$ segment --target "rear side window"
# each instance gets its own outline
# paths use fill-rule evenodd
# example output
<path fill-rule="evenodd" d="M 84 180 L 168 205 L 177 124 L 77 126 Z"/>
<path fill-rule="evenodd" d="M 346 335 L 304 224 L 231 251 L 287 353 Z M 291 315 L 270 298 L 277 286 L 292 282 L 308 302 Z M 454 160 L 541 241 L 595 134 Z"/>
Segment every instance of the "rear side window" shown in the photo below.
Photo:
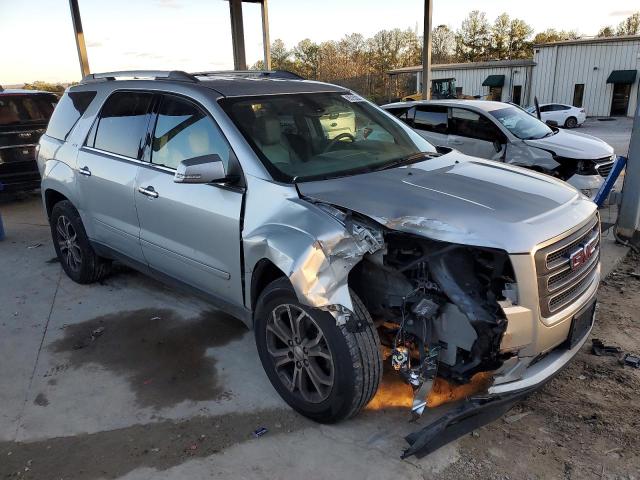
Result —
<path fill-rule="evenodd" d="M 464 109 L 456 108 L 452 108 L 450 134 L 492 142 L 497 141 L 503 142 L 503 135 L 492 121 L 478 113 Z"/>
<path fill-rule="evenodd" d="M 104 151 L 138 159 L 143 138 L 147 128 L 149 116 L 149 108 L 152 101 L 153 95 L 149 93 L 127 92 L 116 92 L 108 98 L 103 107 L 94 134 L 93 129 L 87 141 L 87 145 Z"/>
<path fill-rule="evenodd" d="M 17 94 L 15 95 L 4 95 L 0 96 L 0 125 L 12 125 L 47 122 L 51 116 L 57 100 L 54 95 L 44 94 Z"/>
<path fill-rule="evenodd" d="M 446 134 L 447 132 L 448 111 L 447 107 L 427 106 L 421 106 L 416 109 L 414 121 L 414 128 L 437 133 Z"/>
<path fill-rule="evenodd" d="M 46 134 L 60 140 L 65 140 L 68 135 L 82 115 L 86 110 L 96 95 L 96 91 L 84 91 L 80 92 L 68 92 L 63 95 L 51 117 Z"/>
<path fill-rule="evenodd" d="M 175 169 L 182 160 L 213 154 L 218 154 L 227 168 L 228 164 L 230 147 L 223 135 L 210 117 L 192 103 L 173 96 L 164 96 L 160 106 L 153 139 L 151 162 L 156 164 Z"/>

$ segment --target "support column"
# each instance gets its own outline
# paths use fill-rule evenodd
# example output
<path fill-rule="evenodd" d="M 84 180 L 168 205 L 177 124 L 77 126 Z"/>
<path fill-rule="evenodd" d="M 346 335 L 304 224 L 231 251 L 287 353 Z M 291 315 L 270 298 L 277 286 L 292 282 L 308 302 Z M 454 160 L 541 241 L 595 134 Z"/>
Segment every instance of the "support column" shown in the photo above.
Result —
<path fill-rule="evenodd" d="M 431 33 L 432 17 L 432 0 L 425 0 L 424 17 L 423 49 L 422 56 L 422 98 L 426 100 L 430 99 L 431 95 L 431 59 L 432 37 Z"/>
<path fill-rule="evenodd" d="M 265 70 L 271 70 L 271 64 L 270 41 L 269 23 L 268 14 L 268 0 L 262 0 L 261 4 L 262 20 L 263 39 L 264 59 L 264 66 Z"/>
<path fill-rule="evenodd" d="M 242 12 L 242 0 L 229 0 L 231 25 L 232 41 L 234 61 L 234 70 L 247 70 L 244 36 L 244 30 Z"/>
<path fill-rule="evenodd" d="M 631 137 L 623 187 L 621 204 L 616 227 L 618 235 L 631 240 L 640 229 L 640 101 L 636 110 Z"/>
<path fill-rule="evenodd" d="M 81 72 L 83 78 L 90 73 L 89 65 L 81 19 L 78 3 L 78 0 L 69 0 L 70 7 L 75 39 Z"/>

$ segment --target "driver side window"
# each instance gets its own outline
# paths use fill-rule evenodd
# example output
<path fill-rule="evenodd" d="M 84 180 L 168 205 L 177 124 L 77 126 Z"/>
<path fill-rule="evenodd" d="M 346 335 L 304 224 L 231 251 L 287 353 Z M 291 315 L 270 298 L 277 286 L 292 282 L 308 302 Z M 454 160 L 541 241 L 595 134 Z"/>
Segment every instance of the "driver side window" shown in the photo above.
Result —
<path fill-rule="evenodd" d="M 218 154 L 227 169 L 228 165 L 230 148 L 222 133 L 210 117 L 198 107 L 190 102 L 174 96 L 166 95 L 162 99 L 159 109 L 152 142 L 151 163 L 174 169 L 184 160 L 211 154 Z"/>

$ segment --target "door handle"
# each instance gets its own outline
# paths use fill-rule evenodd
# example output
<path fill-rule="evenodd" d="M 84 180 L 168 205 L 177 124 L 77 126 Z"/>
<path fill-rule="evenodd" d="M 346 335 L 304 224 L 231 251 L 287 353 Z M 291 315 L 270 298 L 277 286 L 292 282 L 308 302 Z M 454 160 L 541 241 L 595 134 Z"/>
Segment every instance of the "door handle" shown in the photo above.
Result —
<path fill-rule="evenodd" d="M 78 171 L 79 174 L 87 176 L 91 176 L 91 172 L 89 168 L 86 166 L 82 166 Z"/>
<path fill-rule="evenodd" d="M 153 198 L 158 198 L 159 194 L 155 190 L 153 186 L 149 186 L 145 188 L 143 187 L 138 187 L 138 192 L 146 196 Z"/>

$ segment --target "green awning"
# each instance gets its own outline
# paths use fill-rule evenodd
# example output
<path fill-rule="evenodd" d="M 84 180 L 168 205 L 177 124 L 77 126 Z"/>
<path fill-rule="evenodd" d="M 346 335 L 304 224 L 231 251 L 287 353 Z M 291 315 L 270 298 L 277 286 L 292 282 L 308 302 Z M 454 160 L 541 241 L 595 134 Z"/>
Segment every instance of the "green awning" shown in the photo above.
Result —
<path fill-rule="evenodd" d="M 481 86 L 498 87 L 502 87 L 504 84 L 505 79 L 505 75 L 489 75 L 484 81 Z"/>
<path fill-rule="evenodd" d="M 635 81 L 637 70 L 613 70 L 607 79 L 607 83 L 618 84 L 633 84 Z"/>

